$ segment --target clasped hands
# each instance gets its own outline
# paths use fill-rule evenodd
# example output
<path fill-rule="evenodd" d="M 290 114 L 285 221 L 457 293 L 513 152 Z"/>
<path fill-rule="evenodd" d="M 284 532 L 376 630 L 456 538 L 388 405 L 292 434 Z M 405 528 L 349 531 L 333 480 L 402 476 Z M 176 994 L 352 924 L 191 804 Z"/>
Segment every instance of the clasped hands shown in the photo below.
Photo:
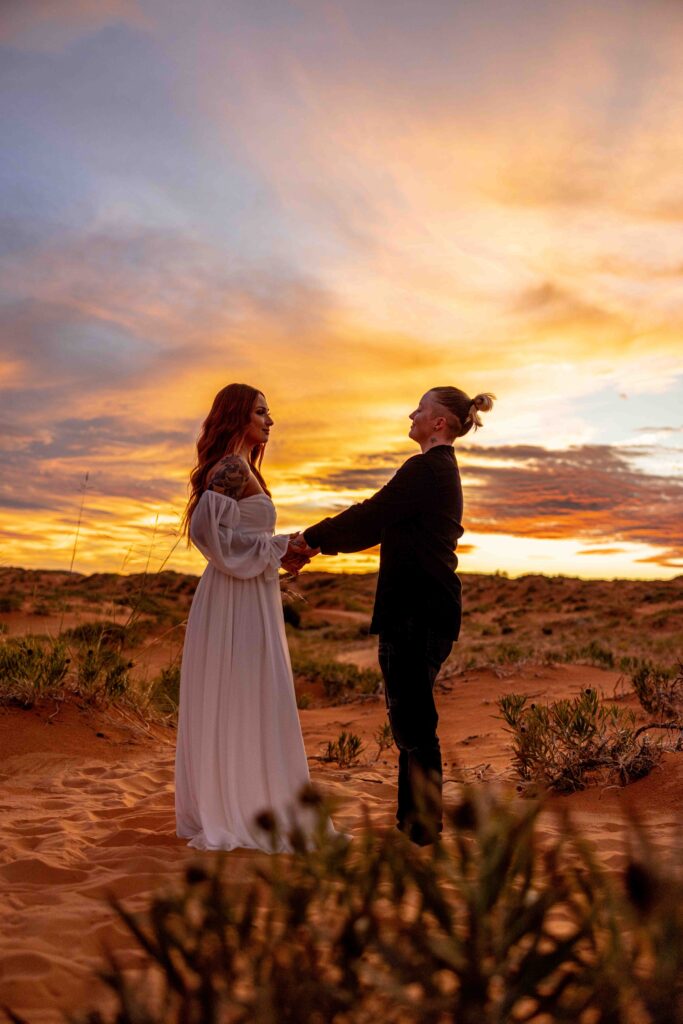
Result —
<path fill-rule="evenodd" d="M 311 558 L 320 552 L 320 548 L 312 548 L 308 545 L 301 532 L 290 534 L 288 547 L 281 561 L 281 566 L 289 573 L 293 575 L 297 575 L 303 566 L 310 562 Z"/>

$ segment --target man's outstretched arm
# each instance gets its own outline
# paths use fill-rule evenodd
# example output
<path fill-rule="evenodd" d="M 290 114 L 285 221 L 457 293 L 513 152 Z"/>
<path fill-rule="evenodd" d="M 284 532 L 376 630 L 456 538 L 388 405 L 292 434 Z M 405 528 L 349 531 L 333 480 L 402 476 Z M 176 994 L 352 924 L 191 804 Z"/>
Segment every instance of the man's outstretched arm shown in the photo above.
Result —
<path fill-rule="evenodd" d="M 352 506 L 333 517 L 327 518 L 303 531 L 304 540 L 312 548 L 318 548 L 325 554 L 360 551 L 380 543 L 382 532 L 385 527 L 414 515 L 423 507 L 428 494 L 431 471 L 419 455 L 408 460 L 388 483 L 369 499 Z"/>

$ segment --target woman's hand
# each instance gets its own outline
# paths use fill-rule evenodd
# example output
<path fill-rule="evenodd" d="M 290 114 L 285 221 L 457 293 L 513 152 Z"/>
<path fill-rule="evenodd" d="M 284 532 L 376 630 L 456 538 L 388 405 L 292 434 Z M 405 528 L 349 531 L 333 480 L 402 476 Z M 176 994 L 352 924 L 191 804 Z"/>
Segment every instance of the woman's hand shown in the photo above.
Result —
<path fill-rule="evenodd" d="M 309 547 L 301 532 L 290 534 L 289 544 L 281 563 L 282 567 L 292 574 L 296 575 L 304 565 L 309 563 L 312 557 L 319 553 L 319 549 L 314 549 Z"/>

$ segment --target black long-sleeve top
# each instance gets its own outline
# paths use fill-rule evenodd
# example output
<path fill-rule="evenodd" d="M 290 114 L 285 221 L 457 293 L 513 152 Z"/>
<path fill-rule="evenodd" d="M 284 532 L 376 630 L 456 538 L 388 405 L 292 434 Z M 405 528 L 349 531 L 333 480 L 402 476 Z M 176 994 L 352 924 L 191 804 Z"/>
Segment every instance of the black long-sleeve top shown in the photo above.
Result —
<path fill-rule="evenodd" d="M 326 554 L 359 551 L 380 543 L 380 567 L 370 632 L 378 633 L 397 628 L 408 617 L 427 622 L 444 635 L 457 640 L 461 619 L 461 583 L 455 571 L 458 563 L 455 549 L 462 532 L 463 497 L 458 468 L 453 446 L 438 445 L 407 460 L 390 481 L 370 498 L 303 531 L 306 542 Z"/>

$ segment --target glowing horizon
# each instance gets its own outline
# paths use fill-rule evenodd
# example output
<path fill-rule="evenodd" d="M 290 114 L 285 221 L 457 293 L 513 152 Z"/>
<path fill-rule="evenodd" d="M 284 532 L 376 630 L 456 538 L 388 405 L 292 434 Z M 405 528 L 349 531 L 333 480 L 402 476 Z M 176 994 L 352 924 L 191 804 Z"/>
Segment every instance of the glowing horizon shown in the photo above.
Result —
<path fill-rule="evenodd" d="M 456 443 L 466 499 L 461 570 L 663 579 L 683 572 L 683 272 L 680 102 L 683 97 L 683 11 L 668 2 L 540 5 L 524 0 L 484 0 L 476 6 L 412 0 L 402 5 L 269 0 L 258 6 L 203 0 L 194 8 L 151 0 L 58 0 L 48 5 L 9 2 L 0 19 L 6 154 L 0 192 L 3 207 L 0 380 L 0 565 L 69 568 L 85 472 L 89 474 L 74 570 L 136 572 L 167 557 L 184 503 L 197 432 L 216 391 L 231 380 L 244 380 L 264 390 L 276 422 L 264 465 L 284 531 L 299 529 L 374 492 L 415 449 L 407 439 L 407 415 L 427 388 L 446 383 L 499 396 L 483 430 Z M 316 561 L 312 568 L 369 572 L 377 563 L 373 552 Z M 204 559 L 178 544 L 167 567 L 200 573 Z"/>

